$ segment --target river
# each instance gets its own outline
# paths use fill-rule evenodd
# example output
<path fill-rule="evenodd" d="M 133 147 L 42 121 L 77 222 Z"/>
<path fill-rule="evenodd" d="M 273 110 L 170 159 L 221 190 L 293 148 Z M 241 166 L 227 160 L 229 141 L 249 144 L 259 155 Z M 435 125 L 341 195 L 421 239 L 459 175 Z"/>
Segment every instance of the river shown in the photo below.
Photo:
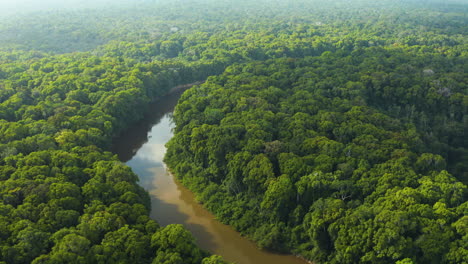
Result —
<path fill-rule="evenodd" d="M 176 91 L 153 103 L 147 116 L 122 134 L 122 136 L 116 139 L 112 151 L 117 154 L 121 160 L 131 167 L 138 176 L 140 180 L 139 184 L 149 192 L 152 204 L 151 217 L 162 226 L 175 223 L 182 224 L 191 231 L 200 247 L 213 253 L 221 256 L 226 260 L 241 264 L 303 264 L 308 263 L 293 256 L 275 254 L 258 249 L 254 243 L 243 237 L 232 228 L 217 221 L 213 215 L 196 202 L 193 193 L 174 180 L 172 176 L 167 171 L 162 160 L 166 151 L 165 144 L 173 135 L 172 130 L 174 126 L 172 122 L 172 112 L 182 91 Z"/>

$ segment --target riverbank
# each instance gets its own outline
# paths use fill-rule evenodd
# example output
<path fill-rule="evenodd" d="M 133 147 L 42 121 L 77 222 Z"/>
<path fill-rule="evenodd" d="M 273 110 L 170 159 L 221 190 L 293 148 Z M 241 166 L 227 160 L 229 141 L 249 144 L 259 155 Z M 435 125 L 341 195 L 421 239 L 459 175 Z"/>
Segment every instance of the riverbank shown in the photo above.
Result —
<path fill-rule="evenodd" d="M 166 95 L 171 94 L 177 92 L 183 91 L 195 85 L 199 85 L 204 83 L 206 81 L 197 81 L 192 83 L 180 85 L 174 87 L 169 90 Z"/>
<path fill-rule="evenodd" d="M 166 172 L 165 172 L 174 183 L 177 187 L 177 190 L 185 196 L 188 196 L 188 200 L 192 203 L 194 207 L 200 208 L 200 210 L 218 224 L 223 226 L 223 231 L 229 233 L 235 233 L 237 238 L 238 237 L 250 245 L 256 248 L 256 250 L 263 252 L 269 259 L 270 256 L 275 257 L 277 262 L 251 262 L 254 263 L 269 263 L 278 264 L 282 263 L 293 264 L 314 264 L 314 262 L 310 261 L 299 255 L 291 254 L 284 254 L 272 251 L 265 250 L 258 248 L 257 244 L 252 240 L 249 237 L 243 236 L 236 230 L 231 226 L 221 222 L 213 214 L 203 207 L 203 205 L 196 200 L 195 194 L 191 190 L 184 186 L 170 170 L 164 162 L 163 166 Z M 212 252 L 208 249 L 211 253 L 220 255 L 225 256 L 225 255 L 229 256 L 229 253 L 223 255 L 221 252 Z M 205 250 L 203 243 L 198 245 Z M 235 262 L 240 264 L 244 262 Z M 187 229 L 192 231 L 188 226 Z"/>

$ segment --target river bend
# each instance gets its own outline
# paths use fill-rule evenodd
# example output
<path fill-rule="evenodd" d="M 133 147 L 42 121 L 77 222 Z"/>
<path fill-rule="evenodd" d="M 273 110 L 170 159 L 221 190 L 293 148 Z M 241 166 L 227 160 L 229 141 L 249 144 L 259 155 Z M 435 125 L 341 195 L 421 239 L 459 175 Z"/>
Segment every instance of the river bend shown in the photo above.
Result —
<path fill-rule="evenodd" d="M 145 118 L 131 127 L 115 140 L 112 150 L 124 162 L 138 175 L 140 180 L 139 184 L 149 192 L 152 204 L 151 217 L 163 226 L 170 224 L 182 224 L 191 231 L 200 247 L 214 254 L 220 255 L 226 260 L 241 264 L 305 264 L 306 262 L 293 256 L 275 254 L 258 249 L 254 243 L 243 237 L 232 228 L 217 221 L 213 215 L 196 202 L 193 193 L 174 180 L 172 176 L 167 172 L 163 159 L 166 150 L 165 144 L 173 136 L 172 129 L 174 125 L 172 121 L 172 112 L 182 91 L 176 91 L 154 102 Z"/>

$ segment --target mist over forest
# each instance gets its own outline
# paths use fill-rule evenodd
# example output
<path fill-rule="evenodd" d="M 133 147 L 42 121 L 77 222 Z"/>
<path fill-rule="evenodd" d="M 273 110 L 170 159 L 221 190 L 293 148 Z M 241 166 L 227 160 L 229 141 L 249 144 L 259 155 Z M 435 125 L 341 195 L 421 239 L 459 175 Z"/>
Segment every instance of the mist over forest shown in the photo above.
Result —
<path fill-rule="evenodd" d="M 203 28 L 211 30 L 223 28 L 229 23 L 231 28 L 235 25 L 255 23 L 256 20 L 285 21 L 292 23 L 302 22 L 341 25 L 346 25 L 352 19 L 359 17 L 361 23 L 369 25 L 383 18 L 398 24 L 410 21 L 423 27 L 426 22 L 431 20 L 440 21 L 440 30 L 444 30 L 445 25 L 443 20 L 450 19 L 450 23 L 460 25 L 465 22 L 460 16 L 441 17 L 439 12 L 450 13 L 468 12 L 467 8 L 461 1 L 417 0 L 393 1 L 341 0 L 318 1 L 292 0 L 287 1 L 267 0 L 254 1 L 208 0 L 195 1 L 191 0 L 159 1 L 146 0 L 130 1 L 123 0 L 117 1 L 100 0 L 96 1 L 25 1 L 4 1 L 0 1 L 0 14 L 4 14 L 3 21 L 0 25 L 0 43 L 3 48 L 19 47 L 57 53 L 90 50 L 111 40 L 140 41 L 148 38 L 141 38 L 142 34 L 153 39 L 161 38 L 161 34 L 168 33 L 176 25 L 184 34 L 199 27 L 195 25 L 204 23 Z M 408 13 L 408 9 L 426 13 L 416 22 L 413 13 Z"/>

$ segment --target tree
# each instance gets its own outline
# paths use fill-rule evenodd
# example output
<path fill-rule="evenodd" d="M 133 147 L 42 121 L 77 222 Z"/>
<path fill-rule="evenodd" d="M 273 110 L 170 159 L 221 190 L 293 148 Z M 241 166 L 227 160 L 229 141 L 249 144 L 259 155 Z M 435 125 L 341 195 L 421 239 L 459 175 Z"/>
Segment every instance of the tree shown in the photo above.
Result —
<path fill-rule="evenodd" d="M 148 236 L 136 230 L 130 229 L 128 225 L 127 225 L 115 231 L 107 233 L 102 241 L 100 246 L 97 246 L 94 250 L 97 260 L 108 263 L 117 263 L 124 262 L 143 263 L 148 262 L 150 256 L 147 249 L 150 247 L 150 240 Z"/>
<path fill-rule="evenodd" d="M 178 224 L 171 224 L 156 232 L 151 239 L 151 245 L 157 249 L 157 259 L 161 258 L 162 255 L 166 262 L 169 255 L 170 262 L 167 263 L 177 263 L 179 257 L 188 263 L 199 263 L 203 258 L 203 254 L 201 250 L 196 247 L 194 239 L 190 232 L 183 228 L 183 226 Z"/>

